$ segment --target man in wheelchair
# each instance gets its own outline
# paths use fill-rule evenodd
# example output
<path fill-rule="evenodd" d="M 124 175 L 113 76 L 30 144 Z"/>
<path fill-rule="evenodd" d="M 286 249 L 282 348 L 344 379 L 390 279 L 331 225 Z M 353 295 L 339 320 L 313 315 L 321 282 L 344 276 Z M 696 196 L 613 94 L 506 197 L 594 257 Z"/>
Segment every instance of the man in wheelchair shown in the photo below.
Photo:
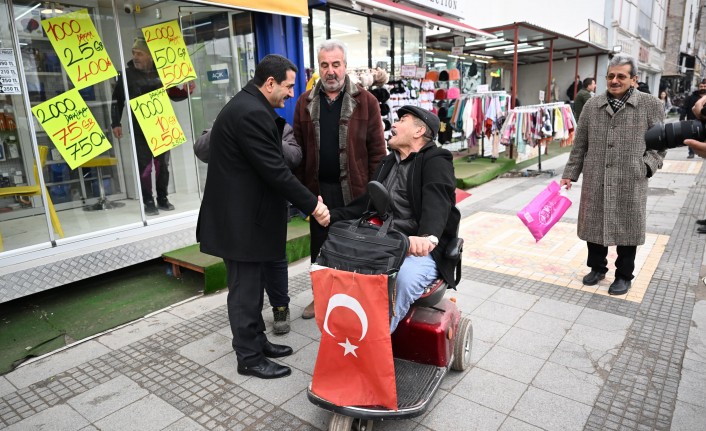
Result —
<path fill-rule="evenodd" d="M 455 287 L 454 273 L 457 262 L 445 255 L 447 247 L 457 235 L 461 215 L 455 205 L 455 178 L 451 152 L 436 146 L 435 140 L 439 131 L 440 121 L 436 115 L 419 107 L 407 105 L 397 109 L 398 120 L 392 127 L 388 145 L 390 152 L 381 162 L 372 179 L 383 184 L 390 195 L 390 204 L 393 217 L 393 228 L 409 237 L 410 248 L 397 276 L 394 311 L 390 325 L 390 333 L 394 332 L 399 322 L 406 314 L 411 304 L 423 294 L 425 288 L 439 278 L 444 279 L 451 287 Z M 358 218 L 367 210 L 370 200 L 370 194 L 366 193 L 345 207 L 331 210 L 331 222 Z"/>

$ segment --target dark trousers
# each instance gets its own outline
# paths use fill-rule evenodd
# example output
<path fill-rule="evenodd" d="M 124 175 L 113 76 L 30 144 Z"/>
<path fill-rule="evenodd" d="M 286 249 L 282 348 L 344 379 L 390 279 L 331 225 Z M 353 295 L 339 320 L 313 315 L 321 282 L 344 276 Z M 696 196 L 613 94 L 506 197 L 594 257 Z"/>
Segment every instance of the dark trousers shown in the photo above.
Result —
<path fill-rule="evenodd" d="M 324 202 L 330 210 L 335 208 L 344 207 L 341 184 L 339 183 L 327 183 L 321 182 L 319 186 L 320 191 L 319 192 L 322 197 Z M 328 229 L 319 225 L 313 217 L 310 217 L 310 243 L 311 263 L 315 262 L 322 245 L 326 238 L 328 233 Z"/>
<path fill-rule="evenodd" d="M 637 246 L 617 246 L 617 252 L 618 256 L 615 263 L 616 267 L 616 271 L 615 276 L 626 280 L 631 280 L 634 278 L 633 274 L 635 267 L 635 259 Z M 604 273 L 608 272 L 607 261 L 608 247 L 598 244 L 587 242 L 588 252 L 587 265 L 593 270 Z"/>
<path fill-rule="evenodd" d="M 153 201 L 152 186 L 152 170 L 155 170 L 157 199 L 159 203 L 167 200 L 169 177 L 169 151 L 163 153 L 156 157 L 153 156 L 146 142 L 145 143 L 137 141 L 136 144 L 136 151 L 142 194 L 143 203 L 146 204 Z"/>
<path fill-rule="evenodd" d="M 255 365 L 262 361 L 264 357 L 262 350 L 267 339 L 265 333 L 265 325 L 262 315 L 265 281 L 262 262 L 243 262 L 223 259 L 226 266 L 228 287 L 227 306 L 230 326 L 233 336 L 232 346 L 236 353 L 238 363 L 245 366 Z"/>
<path fill-rule="evenodd" d="M 288 306 L 290 299 L 288 293 L 288 259 L 284 259 L 263 263 L 262 268 L 262 272 L 266 283 L 265 288 L 269 300 L 272 307 Z"/>

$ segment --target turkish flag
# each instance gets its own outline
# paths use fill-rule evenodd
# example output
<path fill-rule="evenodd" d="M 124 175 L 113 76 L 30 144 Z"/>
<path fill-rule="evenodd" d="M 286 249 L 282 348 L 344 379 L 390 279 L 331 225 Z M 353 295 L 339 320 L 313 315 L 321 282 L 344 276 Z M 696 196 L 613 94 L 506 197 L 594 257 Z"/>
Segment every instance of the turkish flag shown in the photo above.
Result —
<path fill-rule="evenodd" d="M 382 406 L 397 411 L 397 395 L 391 341 L 389 330 L 388 275 L 367 275 L 315 266 L 311 273 L 315 306 L 315 317 L 322 334 L 311 387 L 314 394 L 339 406 Z"/>

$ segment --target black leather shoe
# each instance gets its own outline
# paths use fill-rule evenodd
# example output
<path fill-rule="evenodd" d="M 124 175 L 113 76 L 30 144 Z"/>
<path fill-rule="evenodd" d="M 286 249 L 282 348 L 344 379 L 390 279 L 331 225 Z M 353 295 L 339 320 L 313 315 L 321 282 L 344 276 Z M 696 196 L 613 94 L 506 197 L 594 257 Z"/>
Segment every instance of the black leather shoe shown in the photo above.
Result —
<path fill-rule="evenodd" d="M 263 348 L 263 353 L 265 357 L 270 358 L 276 358 L 288 356 L 293 353 L 293 349 L 290 346 L 274 344 L 268 341 L 267 341 Z"/>
<path fill-rule="evenodd" d="M 626 294 L 629 290 L 631 286 L 631 281 L 616 277 L 615 281 L 611 284 L 608 291 L 610 295 L 622 295 Z"/>
<path fill-rule="evenodd" d="M 590 271 L 587 275 L 583 277 L 583 284 L 588 286 L 592 286 L 595 285 L 601 280 L 605 278 L 605 273 L 600 272 L 595 270 Z"/>
<path fill-rule="evenodd" d="M 696 220 L 696 224 L 703 226 L 706 226 L 706 219 L 698 219 L 700 220 Z"/>
<path fill-rule="evenodd" d="M 697 227 L 697 232 L 701 234 L 706 233 L 706 226 L 702 226 L 698 228 Z"/>
<path fill-rule="evenodd" d="M 238 374 L 245 375 L 249 375 L 264 379 L 273 379 L 287 376 L 291 374 L 291 368 L 273 362 L 266 358 L 264 358 L 259 364 L 251 366 L 245 366 L 238 364 L 237 369 Z"/>

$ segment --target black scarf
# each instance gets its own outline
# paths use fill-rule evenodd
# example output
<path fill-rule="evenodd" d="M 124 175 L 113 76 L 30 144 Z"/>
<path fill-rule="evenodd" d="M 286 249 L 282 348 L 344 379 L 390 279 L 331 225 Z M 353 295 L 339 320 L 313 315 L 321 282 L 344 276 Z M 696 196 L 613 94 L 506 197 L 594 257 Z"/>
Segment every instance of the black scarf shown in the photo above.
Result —
<path fill-rule="evenodd" d="M 632 94 L 634 90 L 634 87 L 630 87 L 628 91 L 619 99 L 615 98 L 608 92 L 608 101 L 614 113 L 618 111 L 619 109 L 623 107 L 626 102 Z"/>

